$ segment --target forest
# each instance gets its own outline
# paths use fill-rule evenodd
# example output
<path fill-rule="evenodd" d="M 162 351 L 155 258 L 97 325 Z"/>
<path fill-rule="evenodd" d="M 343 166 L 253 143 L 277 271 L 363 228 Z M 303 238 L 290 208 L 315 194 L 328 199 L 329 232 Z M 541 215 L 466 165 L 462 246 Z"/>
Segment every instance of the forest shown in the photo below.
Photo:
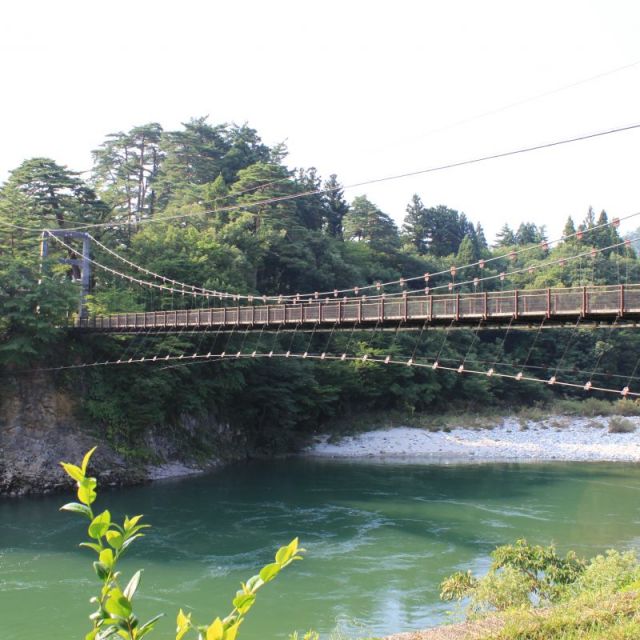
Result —
<path fill-rule="evenodd" d="M 78 334 L 67 327 L 78 307 L 77 266 L 59 263 L 65 251 L 54 251 L 42 266 L 39 247 L 41 229 L 87 228 L 98 241 L 136 264 L 168 278 L 226 292 L 259 295 L 288 295 L 390 281 L 500 257 L 465 272 L 465 278 L 481 277 L 474 290 L 555 287 L 639 282 L 640 268 L 633 242 L 625 244 L 605 211 L 568 212 L 562 242 L 550 243 L 546 229 L 533 222 L 503 226 L 493 243 L 486 238 L 481 223 L 449 207 L 410 193 L 401 227 L 364 194 L 348 199 L 337 175 L 320 176 L 314 168 L 289 168 L 285 145 L 267 146 L 249 125 L 213 124 L 204 117 L 192 119 L 173 132 L 154 122 L 109 135 L 93 153 L 92 171 L 80 174 L 48 158 L 31 158 L 15 168 L 0 189 L 0 374 L 3 386 L 47 367 L 121 357 L 123 353 L 185 353 L 205 349 L 268 349 L 279 343 L 292 349 L 371 354 L 404 354 L 456 364 L 463 360 L 514 372 L 524 365 L 538 377 L 558 376 L 582 384 L 591 377 L 606 387 L 621 388 L 635 381 L 640 341 L 635 330 L 585 327 L 538 331 L 349 331 L 314 335 L 296 334 L 216 336 L 199 334 L 120 336 Z M 140 435 L 153 426 L 174 433 L 181 415 L 210 415 L 245 432 L 265 451 L 289 451 L 322 426 L 361 413 L 403 412 L 408 415 L 490 406 L 508 409 L 556 399 L 560 392 L 545 385 L 403 367 L 384 367 L 366 362 L 322 362 L 271 360 L 226 362 L 168 367 L 148 365 L 61 370 L 50 374 L 61 388 L 81 389 L 78 411 L 84 423 L 99 427 L 116 450 L 136 455 Z M 182 308 L 198 304 L 188 297 L 133 287 L 106 270 L 93 272 L 90 313 Z M 100 263 L 121 268 L 109 254 L 100 254 Z M 432 287 L 448 283 L 449 275 L 433 278 Z M 425 288 L 423 280 L 409 281 L 408 288 Z M 547 261 L 555 263 L 543 269 L 536 266 Z"/>

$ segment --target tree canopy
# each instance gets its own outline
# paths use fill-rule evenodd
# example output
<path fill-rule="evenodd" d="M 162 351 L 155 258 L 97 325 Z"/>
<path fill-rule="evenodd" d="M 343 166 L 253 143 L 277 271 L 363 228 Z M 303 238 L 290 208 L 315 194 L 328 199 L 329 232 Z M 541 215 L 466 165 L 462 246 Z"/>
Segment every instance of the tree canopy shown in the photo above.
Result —
<path fill-rule="evenodd" d="M 355 355 L 412 353 L 425 359 L 439 352 L 441 360 L 458 365 L 462 354 L 471 362 L 526 361 L 541 368 L 539 375 L 562 356 L 565 342 L 549 331 L 532 343 L 526 334 L 494 331 L 477 336 L 456 331 L 443 342 L 440 335 L 381 334 L 269 337 L 258 335 L 164 335 L 142 341 L 135 337 L 82 337 L 66 332 L 66 321 L 75 314 L 78 273 L 59 261 L 71 257 L 67 251 L 53 247 L 48 263 L 40 265 L 39 230 L 96 224 L 91 232 L 126 259 L 164 277 L 230 293 L 281 295 L 346 288 L 442 271 L 428 286 L 447 285 L 451 265 L 477 265 L 464 273 L 466 279 L 517 270 L 506 284 L 497 278 L 481 283 L 482 289 L 638 282 L 640 268 L 635 251 L 626 245 L 600 252 L 593 258 L 561 264 L 558 259 L 620 244 L 621 238 L 606 212 L 589 209 L 577 227 L 570 216 L 564 230 L 566 241 L 546 248 L 546 229 L 533 222 L 523 222 L 514 230 L 505 223 L 490 249 L 481 223 L 448 206 L 425 204 L 420 194 L 411 195 L 400 231 L 390 213 L 382 211 L 365 193 L 348 199 L 337 175 L 324 178 L 312 167 L 288 168 L 284 145 L 267 146 L 249 125 L 213 124 L 205 117 L 190 120 L 171 132 L 154 122 L 109 135 L 94 152 L 94 168 L 88 179 L 48 158 L 32 158 L 14 169 L 0 191 L 0 375 L 70 357 L 89 360 L 117 358 L 123 352 L 189 353 L 237 348 L 353 351 Z M 82 409 L 99 424 L 111 424 L 117 437 L 130 441 L 151 423 L 177 423 L 176 406 L 191 412 L 214 412 L 248 429 L 264 429 L 275 440 L 281 424 L 289 435 L 358 408 L 424 410 L 446 406 L 451 402 L 532 402 L 551 393 L 545 386 L 509 385 L 497 378 L 447 375 L 428 369 L 376 367 L 367 362 L 320 363 L 265 360 L 197 368 L 151 369 L 148 378 L 134 385 L 135 372 L 108 368 L 87 372 L 92 383 Z M 102 312 L 191 308 L 199 302 L 188 295 L 163 294 L 121 282 L 113 272 L 95 268 L 90 308 Z M 564 364 L 577 372 L 565 374 L 576 381 L 596 360 L 604 371 L 634 371 L 633 350 L 638 339 L 629 332 L 602 334 L 581 332 L 564 356 Z M 116 271 L 129 269 L 104 251 L 98 261 Z M 549 269 L 527 269 L 545 260 L 555 261 Z M 531 248 L 505 259 L 512 247 Z M 408 286 L 424 288 L 422 277 Z M 492 258 L 483 268 L 477 263 Z"/>

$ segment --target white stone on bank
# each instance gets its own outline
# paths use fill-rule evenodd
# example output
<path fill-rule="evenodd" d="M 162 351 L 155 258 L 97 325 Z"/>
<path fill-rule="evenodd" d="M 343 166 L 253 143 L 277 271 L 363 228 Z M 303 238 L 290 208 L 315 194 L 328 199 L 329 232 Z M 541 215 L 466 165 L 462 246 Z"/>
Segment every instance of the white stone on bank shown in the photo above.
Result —
<path fill-rule="evenodd" d="M 449 431 L 431 431 L 427 429 L 404 427 L 372 431 L 344 438 L 336 443 L 329 443 L 329 436 L 320 436 L 312 446 L 306 451 L 306 455 L 334 458 L 409 458 L 448 459 L 478 461 L 485 460 L 506 460 L 615 461 L 635 462 L 640 460 L 640 417 L 624 418 L 636 426 L 636 431 L 629 433 L 608 433 L 608 417 L 584 418 L 559 417 L 536 422 L 529 422 L 524 430 L 516 419 L 508 418 L 492 429 L 455 427 Z M 561 428 L 557 428 L 558 419 L 563 420 Z"/>

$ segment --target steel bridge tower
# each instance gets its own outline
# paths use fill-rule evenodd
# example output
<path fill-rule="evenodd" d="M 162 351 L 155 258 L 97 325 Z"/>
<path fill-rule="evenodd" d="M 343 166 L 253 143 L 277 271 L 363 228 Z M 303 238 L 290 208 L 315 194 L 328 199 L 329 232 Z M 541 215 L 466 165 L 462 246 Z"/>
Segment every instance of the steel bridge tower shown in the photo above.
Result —
<path fill-rule="evenodd" d="M 77 268 L 79 272 L 79 279 L 74 275 L 74 280 L 81 282 L 80 290 L 79 307 L 78 311 L 80 320 L 88 317 L 88 310 L 86 304 L 86 299 L 90 291 L 91 267 L 90 248 L 91 242 L 91 238 L 88 233 L 60 229 L 43 231 L 41 238 L 40 252 L 42 264 L 49 254 L 49 236 L 59 238 L 64 241 L 71 240 L 82 240 L 82 252 L 78 251 L 76 258 L 60 258 L 58 262 L 70 265 Z"/>

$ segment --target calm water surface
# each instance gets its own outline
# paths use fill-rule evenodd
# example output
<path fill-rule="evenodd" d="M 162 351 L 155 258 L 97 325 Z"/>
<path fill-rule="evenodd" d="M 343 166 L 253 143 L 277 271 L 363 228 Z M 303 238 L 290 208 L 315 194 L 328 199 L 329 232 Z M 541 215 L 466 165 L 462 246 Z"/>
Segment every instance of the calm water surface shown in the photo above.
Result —
<path fill-rule="evenodd" d="M 438 584 L 443 577 L 460 568 L 486 569 L 486 556 L 495 546 L 525 536 L 534 543 L 556 543 L 562 551 L 572 547 L 587 556 L 611 547 L 634 548 L 640 547 L 640 466 L 620 464 L 525 464 L 437 465 L 290 460 L 239 465 L 202 477 L 158 483 L 150 486 L 101 493 L 98 508 L 109 508 L 114 515 L 144 513 L 153 528 L 122 565 L 127 575 L 141 566 L 145 569 L 137 603 L 142 614 L 168 613 L 153 637 L 171 639 L 177 607 L 191 608 L 197 621 L 208 622 L 213 614 L 226 614 L 238 584 L 271 558 L 274 548 L 298 535 L 308 551 L 305 561 L 295 564 L 259 594 L 258 602 L 243 628 L 243 639 L 286 638 L 290 631 L 312 627 L 326 634 L 337 626 L 355 636 L 408 630 L 448 620 L 445 606 L 438 602 Z M 64 640 L 83 637 L 87 629 L 88 599 L 97 589 L 89 551 L 76 548 L 84 533 L 77 516 L 56 511 L 67 495 L 42 499 L 0 500 L 0 620 L 3 640 L 42 638 Z"/>

